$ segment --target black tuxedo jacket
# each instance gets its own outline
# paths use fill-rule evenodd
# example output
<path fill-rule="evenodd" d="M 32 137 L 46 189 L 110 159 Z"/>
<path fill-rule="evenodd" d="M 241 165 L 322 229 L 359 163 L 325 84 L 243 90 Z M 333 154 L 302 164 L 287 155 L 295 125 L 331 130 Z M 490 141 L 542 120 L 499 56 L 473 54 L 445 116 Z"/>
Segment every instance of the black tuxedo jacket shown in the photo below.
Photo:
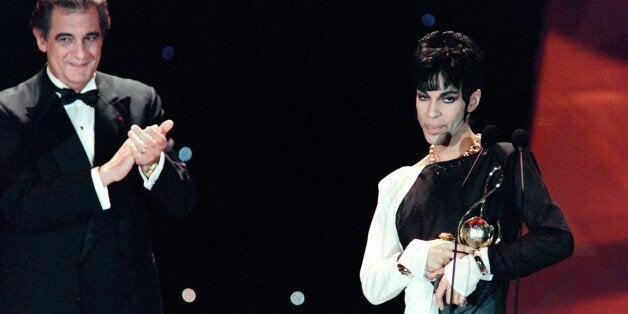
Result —
<path fill-rule="evenodd" d="M 125 179 L 108 186 L 112 208 L 103 211 L 97 197 L 90 174 L 91 165 L 70 120 L 60 102 L 44 69 L 37 75 L 17 86 L 0 92 L 0 313 L 115 313 L 154 313 L 162 311 L 158 280 L 150 240 L 148 217 L 149 211 L 158 211 L 174 217 L 183 217 L 190 212 L 194 199 L 193 183 L 183 163 L 177 161 L 176 156 L 167 150 L 165 166 L 152 190 L 144 189 L 138 169 L 132 169 Z M 139 82 L 100 73 L 95 75 L 100 98 L 95 109 L 95 166 L 102 165 L 111 158 L 127 137 L 126 133 L 133 123 L 143 127 L 161 122 L 163 113 L 160 100 L 154 89 Z"/>

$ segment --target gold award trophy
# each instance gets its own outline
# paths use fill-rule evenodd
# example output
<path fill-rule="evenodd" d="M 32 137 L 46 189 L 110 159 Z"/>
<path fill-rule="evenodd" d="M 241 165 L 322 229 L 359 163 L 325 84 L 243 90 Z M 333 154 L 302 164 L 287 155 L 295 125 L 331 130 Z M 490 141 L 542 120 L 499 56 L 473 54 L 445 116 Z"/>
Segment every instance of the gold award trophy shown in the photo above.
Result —
<path fill-rule="evenodd" d="M 488 273 L 487 269 L 480 256 L 479 249 L 490 246 L 492 243 L 499 244 L 501 240 L 499 221 L 497 221 L 497 228 L 492 225 L 482 217 L 486 204 L 486 200 L 501 186 L 504 176 L 500 166 L 496 166 L 489 172 L 487 180 L 485 184 L 483 196 L 471 205 L 465 214 L 462 216 L 458 225 L 458 240 L 462 243 L 475 249 L 473 255 L 478 266 L 482 274 L 485 275 Z M 444 240 L 453 240 L 454 236 L 448 233 L 441 233 L 438 237 Z M 480 206 L 479 215 L 471 217 L 465 220 L 476 207 Z M 497 229 L 497 236 L 494 235 Z"/>

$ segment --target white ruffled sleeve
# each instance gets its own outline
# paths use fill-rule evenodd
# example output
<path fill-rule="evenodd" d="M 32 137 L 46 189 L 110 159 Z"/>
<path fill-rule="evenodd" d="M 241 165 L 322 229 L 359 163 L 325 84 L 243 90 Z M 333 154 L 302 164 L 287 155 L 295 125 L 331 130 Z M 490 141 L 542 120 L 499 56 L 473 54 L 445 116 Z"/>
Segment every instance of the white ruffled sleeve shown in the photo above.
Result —
<path fill-rule="evenodd" d="M 424 270 L 427 253 L 427 246 L 423 244 L 421 240 L 413 240 L 404 253 L 398 237 L 395 222 L 397 208 L 418 174 L 414 168 L 406 167 L 393 172 L 379 183 L 378 201 L 369 231 L 365 252 L 360 272 L 360 278 L 363 292 L 368 301 L 374 304 L 379 304 L 394 298 L 400 293 L 414 280 L 428 280 L 425 276 Z M 400 273 L 397 264 L 403 262 L 407 263 L 406 267 L 412 272 L 408 276 Z M 411 175 L 406 179 L 409 170 Z"/>

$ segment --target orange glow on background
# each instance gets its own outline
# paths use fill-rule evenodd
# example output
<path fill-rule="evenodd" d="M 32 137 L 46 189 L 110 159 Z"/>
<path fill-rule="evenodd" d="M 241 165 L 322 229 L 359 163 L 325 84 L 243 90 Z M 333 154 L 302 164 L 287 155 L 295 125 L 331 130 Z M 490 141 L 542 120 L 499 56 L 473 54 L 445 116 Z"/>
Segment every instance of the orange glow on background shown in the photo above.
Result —
<path fill-rule="evenodd" d="M 583 6 L 589 10 L 577 21 L 566 21 L 569 17 L 555 2 L 548 12 L 548 29 L 545 36 L 540 69 L 536 106 L 531 125 L 531 147 L 536 154 L 548 189 L 565 214 L 576 241 L 576 248 L 572 257 L 548 269 L 522 279 L 519 306 L 520 313 L 537 313 L 541 308 L 543 313 L 600 313 L 623 312 L 628 308 L 628 269 L 625 265 L 628 258 L 628 213 L 627 209 L 628 197 L 628 143 L 626 136 L 628 117 L 628 105 L 624 103 L 627 92 L 628 65 L 621 53 L 613 53 L 605 41 L 622 42 L 612 37 L 621 34 L 621 21 L 612 27 L 614 18 L 618 16 L 611 7 L 597 8 L 598 2 Z M 614 1 L 605 1 L 605 6 Z M 615 6 L 623 7 L 618 1 Z"/>

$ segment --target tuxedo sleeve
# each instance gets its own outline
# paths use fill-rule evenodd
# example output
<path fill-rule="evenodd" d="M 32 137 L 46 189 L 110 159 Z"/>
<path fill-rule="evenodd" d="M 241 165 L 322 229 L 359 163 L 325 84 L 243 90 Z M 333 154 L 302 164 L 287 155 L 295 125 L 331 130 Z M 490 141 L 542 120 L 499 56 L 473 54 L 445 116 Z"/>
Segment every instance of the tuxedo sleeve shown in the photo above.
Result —
<path fill-rule="evenodd" d="M 489 251 L 491 270 L 494 276 L 493 280 L 506 280 L 526 276 L 545 267 L 552 265 L 568 257 L 573 253 L 574 243 L 573 237 L 561 210 L 552 200 L 547 189 L 544 184 L 533 154 L 528 150 L 524 150 L 522 159 L 523 169 L 520 168 L 519 153 L 510 154 L 506 160 L 506 175 L 504 188 L 508 196 L 508 207 L 513 209 L 507 216 L 505 231 L 507 237 L 515 238 L 520 224 L 520 216 L 528 229 L 526 234 L 512 242 L 505 243 L 492 247 Z M 523 182 L 524 192 L 522 192 L 521 173 L 523 173 Z"/>
<path fill-rule="evenodd" d="M 37 158 L 33 156 L 26 142 L 25 135 L 25 128 L 16 117 L 8 113 L 3 107 L 0 112 L 0 209 L 2 214 L 0 220 L 5 229 L 11 232 L 30 233 L 42 233 L 70 226 L 84 223 L 102 210 L 92 183 L 90 169 L 85 169 L 71 174 L 43 180 Z"/>
<path fill-rule="evenodd" d="M 174 142 L 172 138 L 168 138 L 168 144 L 164 152 L 164 166 L 155 183 L 147 193 L 159 211 L 166 215 L 182 218 L 186 216 L 190 213 L 196 197 L 194 180 L 190 174 L 186 164 L 180 161 L 176 155 Z M 158 125 L 165 120 L 161 100 L 153 88 L 151 88 L 151 99 L 150 104 L 147 109 L 146 126 L 156 124 Z"/>

